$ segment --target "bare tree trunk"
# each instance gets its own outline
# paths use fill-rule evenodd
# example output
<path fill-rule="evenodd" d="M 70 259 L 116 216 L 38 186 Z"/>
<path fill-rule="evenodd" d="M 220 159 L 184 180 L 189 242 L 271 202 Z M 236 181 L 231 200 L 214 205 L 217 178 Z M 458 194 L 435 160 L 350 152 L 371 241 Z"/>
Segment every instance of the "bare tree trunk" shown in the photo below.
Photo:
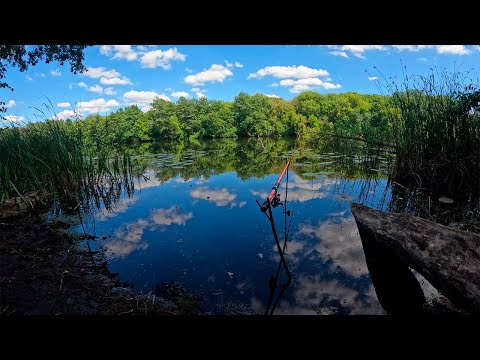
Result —
<path fill-rule="evenodd" d="M 464 231 L 456 230 L 420 218 L 405 214 L 388 213 L 372 209 L 356 203 L 351 203 L 351 209 L 359 228 L 363 243 L 374 242 L 385 252 L 393 256 L 406 266 L 414 269 L 424 276 L 438 291 L 458 306 L 476 314 L 480 314 L 480 235 Z"/>

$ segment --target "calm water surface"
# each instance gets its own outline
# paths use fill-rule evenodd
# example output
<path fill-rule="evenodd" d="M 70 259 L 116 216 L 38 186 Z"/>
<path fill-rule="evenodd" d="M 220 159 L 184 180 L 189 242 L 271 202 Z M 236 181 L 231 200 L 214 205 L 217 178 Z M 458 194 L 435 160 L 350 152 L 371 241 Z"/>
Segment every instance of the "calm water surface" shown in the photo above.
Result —
<path fill-rule="evenodd" d="M 349 201 L 360 202 L 375 208 L 384 208 L 389 198 L 385 174 L 388 166 L 385 154 L 366 155 L 356 143 L 347 146 L 307 148 L 293 141 L 252 139 L 248 141 L 232 140 L 208 141 L 198 145 L 184 144 L 173 149 L 149 148 L 147 154 L 135 156 L 145 167 L 144 177 L 136 180 L 134 196 L 123 195 L 110 212 L 104 208 L 84 215 L 86 231 L 102 238 L 93 245 L 105 249 L 111 270 L 120 274 L 121 279 L 148 293 L 159 283 L 178 281 L 203 297 L 203 310 L 210 313 L 224 313 L 226 309 L 237 308 L 247 313 L 264 314 L 270 295 L 269 278 L 276 273 L 280 259 L 268 220 L 255 201 L 264 202 L 293 149 L 297 151 L 289 172 L 287 208 L 293 213 L 287 220 L 287 228 L 291 220 L 287 249 L 285 257 L 294 279 L 279 299 L 274 314 L 383 314 L 370 278 L 357 228 L 349 208 Z M 285 224 L 281 206 L 273 210 L 279 236 L 283 241 Z M 277 282 L 280 286 L 288 280 L 283 268 Z M 279 188 L 282 202 L 285 197 L 286 177 Z M 81 225 L 72 230 L 82 232 Z M 273 301 L 280 290 L 276 289 Z"/>

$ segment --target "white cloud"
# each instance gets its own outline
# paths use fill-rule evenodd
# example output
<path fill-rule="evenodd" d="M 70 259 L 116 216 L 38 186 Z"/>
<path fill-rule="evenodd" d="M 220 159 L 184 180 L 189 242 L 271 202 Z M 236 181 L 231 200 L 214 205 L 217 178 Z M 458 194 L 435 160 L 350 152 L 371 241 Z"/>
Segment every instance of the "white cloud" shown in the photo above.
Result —
<path fill-rule="evenodd" d="M 100 48 L 100 53 L 104 55 L 111 56 L 109 55 L 113 54 L 112 59 L 124 59 L 128 61 L 136 60 L 138 56 L 138 53 L 132 49 L 131 45 L 102 45 Z"/>
<path fill-rule="evenodd" d="M 190 196 L 195 197 L 193 198 L 201 199 L 213 202 L 218 206 L 225 206 L 231 203 L 237 196 L 236 194 L 233 194 L 228 191 L 226 187 L 219 190 L 214 190 L 207 187 L 200 187 L 196 189 L 191 191 L 190 192 Z"/>
<path fill-rule="evenodd" d="M 293 78 L 301 79 L 306 78 L 311 78 L 319 76 L 328 76 L 329 74 L 326 70 L 310 68 L 302 65 L 298 66 L 268 66 L 259 70 L 255 73 L 249 74 L 248 79 L 253 78 L 261 78 L 265 76 L 272 76 L 276 78 L 282 79 Z"/>
<path fill-rule="evenodd" d="M 330 51 L 332 52 L 328 52 L 332 55 L 339 56 L 347 58 L 349 58 L 349 57 L 345 51 Z"/>
<path fill-rule="evenodd" d="M 190 94 L 186 92 L 182 92 L 182 91 L 180 92 L 175 92 L 170 95 L 173 97 L 178 98 L 182 97 L 189 98 L 190 96 Z"/>
<path fill-rule="evenodd" d="M 79 82 L 77 85 L 80 87 L 85 88 L 89 87 L 88 86 L 87 84 L 83 82 Z"/>
<path fill-rule="evenodd" d="M 473 48 L 474 50 L 479 51 L 480 51 L 480 45 L 474 45 Z"/>
<path fill-rule="evenodd" d="M 392 45 L 392 47 L 400 51 L 418 52 L 419 51 L 425 49 L 432 48 L 435 46 L 431 45 Z"/>
<path fill-rule="evenodd" d="M 202 98 L 206 97 L 207 96 L 199 92 L 197 92 L 196 95 L 199 99 Z"/>
<path fill-rule="evenodd" d="M 280 98 L 280 97 L 274 94 L 263 94 L 266 96 L 272 98 Z"/>
<path fill-rule="evenodd" d="M 8 108 L 15 107 L 17 105 L 15 101 L 16 100 L 10 100 L 6 103 L 5 107 Z"/>
<path fill-rule="evenodd" d="M 10 122 L 21 122 L 25 120 L 26 119 L 22 116 L 21 116 L 8 115 L 4 116 L 4 119 Z"/>
<path fill-rule="evenodd" d="M 117 93 L 117 92 L 113 87 L 109 87 L 104 89 L 104 93 L 107 95 L 116 95 Z"/>
<path fill-rule="evenodd" d="M 57 107 L 63 108 L 67 108 L 71 106 L 72 105 L 68 102 L 60 102 L 62 103 L 57 103 Z"/>
<path fill-rule="evenodd" d="M 192 87 L 190 91 L 193 92 L 197 92 L 204 93 L 208 90 L 204 89 L 203 89 L 196 87 L 193 88 Z"/>
<path fill-rule="evenodd" d="M 206 82 L 223 82 L 224 79 L 229 76 L 232 76 L 233 74 L 229 69 L 222 65 L 217 64 L 213 64 L 209 69 L 205 69 L 202 71 L 196 74 L 189 75 L 185 77 L 185 83 L 189 84 L 193 86 L 200 86 L 205 85 Z"/>
<path fill-rule="evenodd" d="M 55 69 L 50 72 L 52 74 L 50 75 L 57 76 L 61 76 L 62 73 L 61 72 L 59 69 Z"/>
<path fill-rule="evenodd" d="M 79 112 L 72 110 L 64 110 L 59 113 L 55 115 L 54 115 L 49 119 L 55 119 L 62 120 L 76 118 L 80 116 Z"/>
<path fill-rule="evenodd" d="M 318 87 L 322 87 L 325 89 L 337 89 L 341 88 L 341 85 L 323 81 L 317 78 L 304 78 L 296 80 L 290 79 L 281 80 L 280 83 L 281 86 L 290 87 L 290 92 L 294 93 L 298 93 L 302 91 L 309 90 Z"/>
<path fill-rule="evenodd" d="M 419 59 L 417 60 L 421 61 L 425 62 L 429 60 L 428 59 L 424 57 L 417 58 Z"/>
<path fill-rule="evenodd" d="M 378 77 L 374 76 L 370 76 L 369 75 L 368 80 L 373 81 L 378 80 Z"/>
<path fill-rule="evenodd" d="M 171 69 L 170 61 L 185 61 L 186 55 L 179 52 L 177 48 L 171 48 L 165 51 L 159 50 L 155 50 L 146 52 L 141 56 L 140 61 L 145 68 L 152 68 L 161 67 L 166 70 Z"/>
<path fill-rule="evenodd" d="M 93 86 L 88 87 L 88 91 L 101 94 L 103 92 L 103 88 L 101 86 L 97 85 Z"/>
<path fill-rule="evenodd" d="M 194 72 L 189 68 L 187 68 L 189 67 L 185 68 L 185 71 L 189 73 L 190 73 Z"/>
<path fill-rule="evenodd" d="M 100 83 L 106 85 L 124 85 L 131 84 L 131 81 L 127 78 L 124 77 L 122 78 L 117 77 L 111 78 L 102 77 L 100 80 Z"/>
<path fill-rule="evenodd" d="M 148 105 L 141 107 L 140 110 L 145 113 L 146 112 L 152 109 L 152 106 Z"/>
<path fill-rule="evenodd" d="M 100 78 L 100 83 L 107 85 L 124 85 L 131 84 L 131 82 L 127 77 L 122 77 L 120 73 L 114 69 L 108 70 L 104 67 L 92 68 L 94 67 L 89 67 L 86 72 L 82 74 L 95 79 Z"/>
<path fill-rule="evenodd" d="M 108 70 L 107 71 L 105 67 L 100 67 L 96 68 L 92 67 L 88 67 L 86 71 L 81 74 L 92 78 L 102 78 L 100 77 L 109 78 L 113 78 L 121 76 L 121 74 L 117 71 L 113 69 L 112 70 Z"/>
<path fill-rule="evenodd" d="M 46 74 L 43 73 L 39 73 L 35 75 L 42 78 L 44 78 L 46 77 Z"/>
<path fill-rule="evenodd" d="M 131 105 L 135 104 L 144 107 L 150 105 L 155 98 L 165 99 L 163 100 L 172 101 L 167 95 L 163 94 L 159 94 L 155 92 L 151 91 L 138 91 L 132 90 L 124 93 L 123 97 L 124 101 Z"/>
<path fill-rule="evenodd" d="M 339 52 L 345 52 L 345 56 L 347 51 L 351 53 L 354 56 L 360 58 L 365 58 L 364 54 L 366 51 L 377 50 L 383 51 L 387 50 L 387 47 L 383 45 L 326 45 L 326 47 L 335 50 Z M 342 56 L 344 55 L 334 54 L 333 55 Z"/>
<path fill-rule="evenodd" d="M 25 75 L 25 79 L 28 81 L 33 81 L 33 78 L 31 76 L 27 75 Z"/>
<path fill-rule="evenodd" d="M 236 61 L 233 63 L 228 62 L 228 60 L 225 60 L 226 66 L 230 68 L 233 67 L 242 68 L 243 66 L 243 64 L 242 64 L 237 61 Z"/>
<path fill-rule="evenodd" d="M 467 55 L 470 54 L 472 50 L 467 49 L 464 45 L 437 45 L 436 47 L 437 53 L 444 54 Z"/>
<path fill-rule="evenodd" d="M 98 98 L 100 99 L 95 99 L 90 101 L 84 102 L 77 102 L 76 109 L 81 112 L 87 112 L 91 114 L 101 112 L 110 112 L 111 108 L 121 105 L 117 101 L 112 99 L 107 101 L 103 98 Z"/>

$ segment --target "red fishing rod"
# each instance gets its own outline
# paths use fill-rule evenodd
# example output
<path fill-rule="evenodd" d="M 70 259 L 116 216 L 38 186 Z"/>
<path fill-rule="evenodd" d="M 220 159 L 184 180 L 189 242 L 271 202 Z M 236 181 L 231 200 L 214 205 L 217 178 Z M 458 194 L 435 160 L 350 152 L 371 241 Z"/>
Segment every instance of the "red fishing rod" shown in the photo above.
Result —
<path fill-rule="evenodd" d="M 272 188 L 271 192 L 265 201 L 260 207 L 261 211 L 264 212 L 267 210 L 272 202 L 276 197 L 277 192 L 278 188 L 279 187 L 283 177 L 287 170 L 294 156 L 294 152 L 293 150 L 290 158 L 286 164 L 282 172 Z"/>

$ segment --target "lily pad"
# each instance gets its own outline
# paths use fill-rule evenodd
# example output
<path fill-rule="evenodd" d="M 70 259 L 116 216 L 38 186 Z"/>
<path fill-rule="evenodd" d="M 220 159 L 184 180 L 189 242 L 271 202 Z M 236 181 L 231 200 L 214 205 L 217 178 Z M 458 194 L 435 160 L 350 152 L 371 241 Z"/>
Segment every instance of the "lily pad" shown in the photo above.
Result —
<path fill-rule="evenodd" d="M 454 203 L 454 200 L 450 198 L 446 197 L 440 197 L 438 200 L 438 201 L 443 203 L 450 204 Z"/>

